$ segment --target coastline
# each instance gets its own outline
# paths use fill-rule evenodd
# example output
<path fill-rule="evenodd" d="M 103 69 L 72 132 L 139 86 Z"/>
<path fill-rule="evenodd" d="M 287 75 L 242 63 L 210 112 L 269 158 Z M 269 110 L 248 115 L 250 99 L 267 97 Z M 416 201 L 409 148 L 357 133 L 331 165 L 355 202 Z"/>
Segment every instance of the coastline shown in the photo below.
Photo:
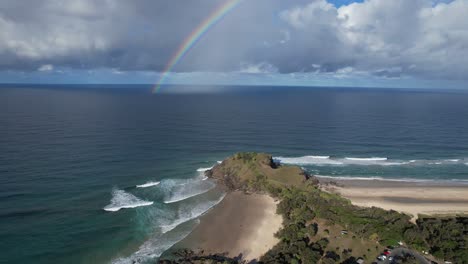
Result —
<path fill-rule="evenodd" d="M 405 179 L 385 179 L 314 177 L 299 167 L 295 166 L 278 166 L 269 154 L 263 153 L 245 152 L 237 153 L 204 173 L 207 177 L 217 181 L 218 185 L 227 192 L 222 201 L 199 218 L 197 225 L 190 234 L 170 248 L 165 256 L 172 258 L 199 260 L 227 260 L 223 257 L 255 264 L 263 255 L 265 261 L 278 261 L 285 263 L 292 261 L 288 256 L 290 248 L 299 250 L 293 258 L 298 260 L 311 259 L 317 261 L 324 259 L 337 260 L 333 257 L 323 256 L 323 252 L 336 252 L 344 259 L 349 258 L 348 254 L 338 249 L 345 248 L 357 253 L 356 257 L 361 257 L 369 261 L 375 258 L 379 252 L 369 253 L 375 242 L 394 244 L 398 241 L 407 241 L 409 245 L 420 248 L 430 246 L 432 242 L 419 233 L 416 226 L 407 221 L 415 222 L 421 216 L 418 226 L 430 230 L 429 221 L 444 221 L 440 219 L 428 219 L 425 215 L 452 216 L 468 213 L 468 184 L 449 181 L 442 182 Z M 280 208 L 281 215 L 276 214 L 277 202 L 264 192 L 270 193 L 283 201 Z M 335 231 L 334 239 L 326 243 L 319 239 L 329 237 L 330 231 L 318 234 L 321 229 Z M 369 223 L 365 230 L 355 225 L 356 221 L 360 223 Z M 295 221 L 284 226 L 282 216 Z M 449 224 L 456 225 L 456 219 L 446 224 L 446 230 L 450 230 Z M 365 209 L 361 207 L 379 207 L 385 210 Z M 282 227 L 283 231 L 279 233 L 281 241 L 274 236 Z M 347 238 L 347 229 L 356 234 Z M 316 247 L 302 248 L 312 242 Z M 300 206 L 308 203 L 314 203 L 314 206 Z M 329 195 L 324 192 L 335 193 L 339 195 Z M 265 255 L 271 249 L 270 253 Z"/>
<path fill-rule="evenodd" d="M 468 214 L 468 185 L 451 182 L 421 181 L 400 181 L 380 179 L 367 180 L 359 179 L 345 179 L 319 178 L 322 190 L 339 194 L 348 199 L 355 205 L 366 207 L 379 207 L 388 210 L 393 210 L 411 215 L 414 222 L 420 215 L 437 215 L 441 216 L 448 215 L 461 215 Z"/>
<path fill-rule="evenodd" d="M 276 203 L 273 198 L 267 195 L 257 194 L 246 194 L 239 191 L 234 192 L 229 192 L 221 202 L 200 218 L 200 222 L 190 234 L 172 247 L 171 251 L 174 250 L 187 248 L 196 251 L 203 251 L 204 254 L 216 254 L 225 253 L 229 257 L 238 257 L 248 261 L 256 260 L 280 241 L 273 235 L 282 227 L 282 217 L 276 213 Z"/>

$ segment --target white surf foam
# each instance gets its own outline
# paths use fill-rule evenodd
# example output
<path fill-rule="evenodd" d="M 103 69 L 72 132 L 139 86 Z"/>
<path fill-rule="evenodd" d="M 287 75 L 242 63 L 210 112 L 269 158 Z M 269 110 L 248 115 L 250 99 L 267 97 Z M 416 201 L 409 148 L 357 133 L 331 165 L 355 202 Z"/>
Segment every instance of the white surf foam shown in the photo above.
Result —
<path fill-rule="evenodd" d="M 186 179 L 171 179 L 163 181 L 161 187 L 165 193 L 166 198 L 164 199 L 164 203 L 167 204 L 179 202 L 202 194 L 207 192 L 215 187 L 214 183 L 207 180 L 209 179 L 204 172 L 214 167 L 209 168 L 201 168 L 197 169 L 197 177 Z"/>
<path fill-rule="evenodd" d="M 123 257 L 112 260 L 112 264 L 140 264 L 147 263 L 161 256 L 164 252 L 183 239 L 189 235 L 192 231 L 194 227 L 201 222 L 197 219 L 192 229 L 183 231 L 169 237 L 153 237 L 148 240 L 140 246 L 138 250 L 131 255 L 127 257 Z"/>
<path fill-rule="evenodd" d="M 371 157 L 367 158 L 357 157 L 352 157 L 338 158 L 327 156 L 304 156 L 300 157 L 276 157 L 273 159 L 277 162 L 285 164 L 290 164 L 306 166 L 308 165 L 321 166 L 334 166 L 332 165 L 341 166 L 351 165 L 370 166 L 399 166 L 403 165 L 414 166 L 424 166 L 431 165 L 429 166 L 440 165 L 457 165 L 461 164 L 466 160 L 456 159 L 450 159 L 428 160 L 416 160 L 416 159 L 405 161 L 407 160 L 392 160 L 388 158 L 384 157 Z"/>
<path fill-rule="evenodd" d="M 424 182 L 431 183 L 445 183 L 449 182 L 451 183 L 456 182 L 464 184 L 468 183 L 468 180 L 462 179 L 426 179 L 404 178 L 386 178 L 375 176 L 367 177 L 363 177 L 341 176 L 336 176 L 318 175 L 314 175 L 318 178 L 333 179 L 347 181 L 359 180 L 366 181 L 381 181 L 402 182 L 407 182 L 426 183 Z"/>
<path fill-rule="evenodd" d="M 213 185 L 205 189 L 202 189 L 194 191 L 179 191 L 174 194 L 168 199 L 165 200 L 164 203 L 167 204 L 179 202 L 185 200 L 202 194 L 207 192 L 213 188 L 215 187 L 214 184 Z M 204 181 L 207 181 L 205 180 L 201 179 Z"/>
<path fill-rule="evenodd" d="M 225 195 L 224 194 L 218 198 L 219 199 L 207 201 L 197 205 L 189 204 L 179 207 L 175 216 L 176 219 L 169 222 L 165 225 L 160 225 L 161 233 L 157 232 L 149 239 L 140 246 L 138 250 L 129 256 L 115 259 L 111 262 L 114 264 L 137 264 L 148 263 L 161 256 L 163 252 L 167 250 L 191 233 L 193 229 L 199 223 L 199 219 L 195 219 L 201 216 L 220 202 L 221 202 Z M 175 228 L 190 221 L 194 221 L 193 225 L 182 228 Z"/>
<path fill-rule="evenodd" d="M 160 183 L 159 181 L 155 181 L 155 182 L 150 181 L 144 184 L 138 185 L 135 186 L 138 188 L 146 188 L 159 185 Z"/>
<path fill-rule="evenodd" d="M 161 230 L 162 233 L 166 233 L 174 229 L 181 224 L 191 220 L 199 217 L 205 213 L 216 205 L 224 199 L 225 195 L 224 194 L 217 200 L 208 202 L 196 205 L 196 206 L 188 208 L 187 206 L 184 206 L 179 209 L 178 214 L 178 218 L 171 223 L 166 225 L 162 225 L 160 226 Z"/>
<path fill-rule="evenodd" d="M 332 158 L 329 156 L 303 156 L 301 157 L 275 157 L 274 160 L 284 164 L 305 165 L 315 165 L 319 166 L 332 165 L 342 166 L 349 165 L 373 165 L 388 166 L 403 165 L 409 162 L 393 161 L 389 161 L 388 158 L 370 157 L 372 158 L 357 158 L 353 157 L 337 158 Z"/>
<path fill-rule="evenodd" d="M 202 168 L 198 168 L 197 171 L 200 172 L 204 172 L 209 170 L 213 168 L 213 165 L 212 167 Z"/>
<path fill-rule="evenodd" d="M 111 203 L 102 209 L 106 211 L 115 212 L 125 208 L 133 208 L 152 205 L 154 203 L 151 201 L 147 201 L 140 199 L 137 197 L 133 195 L 122 190 L 115 189 L 112 193 Z"/>
<path fill-rule="evenodd" d="M 329 156 L 316 156 L 308 155 L 310 156 L 294 157 L 276 157 L 275 156 L 274 161 L 281 163 L 288 164 L 305 165 L 309 165 L 313 164 L 318 165 L 343 165 L 344 163 L 338 160 L 331 159 Z"/>
<path fill-rule="evenodd" d="M 364 161 L 362 162 L 369 161 L 386 161 L 389 159 L 387 158 L 374 157 L 368 158 L 363 158 L 349 157 L 345 157 L 346 160 L 357 161 Z"/>
<path fill-rule="evenodd" d="M 330 159 L 330 156 L 308 156 L 315 159 Z"/>

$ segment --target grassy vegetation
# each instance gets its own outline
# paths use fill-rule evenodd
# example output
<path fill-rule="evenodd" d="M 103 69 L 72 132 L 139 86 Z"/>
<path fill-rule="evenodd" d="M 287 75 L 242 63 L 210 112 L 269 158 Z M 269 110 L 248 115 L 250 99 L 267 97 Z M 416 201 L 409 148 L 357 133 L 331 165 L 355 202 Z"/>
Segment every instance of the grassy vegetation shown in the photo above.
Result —
<path fill-rule="evenodd" d="M 369 261 L 373 260 L 381 249 L 383 245 L 404 239 L 404 234 L 406 230 L 416 227 L 409 222 L 409 217 L 398 213 L 375 208 L 364 209 L 353 206 L 349 201 L 337 195 L 324 192 L 312 184 L 304 184 L 301 188 L 295 187 L 283 187 L 277 195 L 281 201 L 278 206 L 278 212 L 284 217 L 284 227 L 277 235 L 281 240 L 280 244 L 265 255 L 260 261 L 267 263 L 353 263 L 357 258 L 361 257 Z M 347 230 L 348 234 L 341 236 L 341 230 Z"/>
<path fill-rule="evenodd" d="M 222 162 L 219 166 L 215 166 L 212 170 L 208 171 L 207 175 L 212 178 L 216 179 L 230 190 L 242 190 L 250 192 L 266 191 L 270 186 L 274 187 L 287 186 L 300 186 L 307 177 L 299 167 L 293 166 L 279 166 L 273 162 L 271 155 L 263 153 L 255 153 L 248 152 L 244 153 L 238 153 Z"/>

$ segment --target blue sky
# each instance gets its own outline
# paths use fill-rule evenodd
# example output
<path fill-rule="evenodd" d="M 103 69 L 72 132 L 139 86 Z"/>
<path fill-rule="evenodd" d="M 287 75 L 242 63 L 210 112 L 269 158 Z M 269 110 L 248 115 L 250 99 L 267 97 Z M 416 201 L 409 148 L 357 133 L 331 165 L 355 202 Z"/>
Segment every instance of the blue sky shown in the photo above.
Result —
<path fill-rule="evenodd" d="M 464 61 L 468 54 L 468 0 L 441 1 L 423 0 L 372 0 L 362 1 L 340 0 L 268 0 L 244 1 L 206 34 L 176 66 L 165 84 L 299 85 L 304 86 L 340 86 L 438 88 L 465 88 L 468 82 L 468 64 Z M 144 0 L 132 2 L 126 1 L 105 2 L 94 0 L 78 0 L 57 5 L 53 0 L 35 1 L 23 1 L 5 0 L 0 3 L 0 83 L 156 83 L 166 63 L 183 40 L 221 2 L 216 0 L 185 1 L 176 0 L 169 2 Z"/>
<path fill-rule="evenodd" d="M 348 5 L 352 3 L 358 2 L 359 3 L 364 2 L 361 0 L 330 0 L 332 1 L 328 1 L 338 7 L 342 6 L 343 5 Z"/>

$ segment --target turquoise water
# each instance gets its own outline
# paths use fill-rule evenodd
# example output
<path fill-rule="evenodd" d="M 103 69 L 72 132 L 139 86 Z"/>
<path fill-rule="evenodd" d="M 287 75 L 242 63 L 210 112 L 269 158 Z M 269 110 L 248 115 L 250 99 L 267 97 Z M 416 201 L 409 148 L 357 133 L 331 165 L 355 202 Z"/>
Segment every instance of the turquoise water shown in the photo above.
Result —
<path fill-rule="evenodd" d="M 266 151 L 284 163 L 299 164 L 314 174 L 330 177 L 388 178 L 398 180 L 449 181 L 464 185 L 468 179 L 468 93 L 421 92 L 392 90 L 334 89 L 248 91 L 237 93 L 186 95 L 151 95 L 141 89 L 88 89 L 78 87 L 24 88 L 0 88 L 0 249 L 0 263 L 128 263 L 153 259 L 190 232 L 200 215 L 224 197 L 203 175 L 203 171 L 236 151 Z"/>

